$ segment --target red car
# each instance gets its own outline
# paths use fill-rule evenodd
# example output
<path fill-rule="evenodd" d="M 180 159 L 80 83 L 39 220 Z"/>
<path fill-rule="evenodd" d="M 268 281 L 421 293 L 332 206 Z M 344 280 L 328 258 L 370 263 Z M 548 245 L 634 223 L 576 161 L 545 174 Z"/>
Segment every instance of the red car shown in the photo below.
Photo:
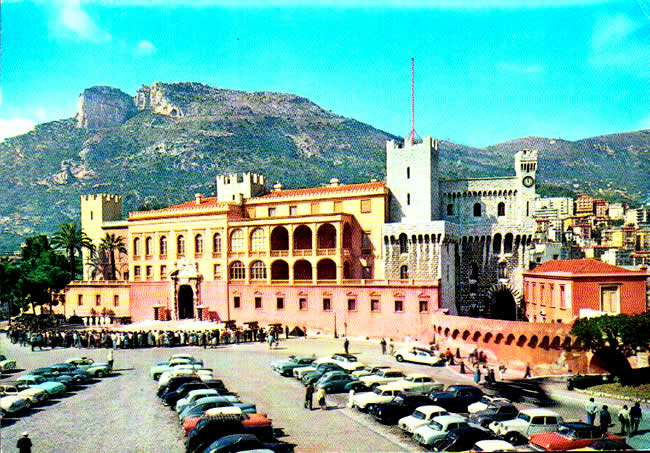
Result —
<path fill-rule="evenodd" d="M 241 413 L 240 409 L 237 415 L 240 417 L 242 425 L 248 427 L 263 428 L 267 427 L 271 430 L 272 423 L 272 419 L 268 419 L 267 414 L 258 414 L 260 413 L 251 414 Z M 200 419 L 218 416 L 222 414 L 216 414 L 210 410 L 200 417 L 189 417 L 185 419 L 183 423 L 184 435 L 188 436 L 189 432 L 194 428 Z M 227 408 L 233 411 L 240 408 Z M 222 410 L 226 408 L 218 408 Z"/>
<path fill-rule="evenodd" d="M 585 423 L 577 422 L 575 423 L 562 423 L 557 432 L 552 432 L 535 434 L 530 437 L 530 445 L 534 448 L 547 451 L 563 451 L 580 448 L 587 447 L 596 440 L 605 439 L 619 441 L 624 441 L 624 439 L 610 433 L 601 434 L 600 427 Z"/>

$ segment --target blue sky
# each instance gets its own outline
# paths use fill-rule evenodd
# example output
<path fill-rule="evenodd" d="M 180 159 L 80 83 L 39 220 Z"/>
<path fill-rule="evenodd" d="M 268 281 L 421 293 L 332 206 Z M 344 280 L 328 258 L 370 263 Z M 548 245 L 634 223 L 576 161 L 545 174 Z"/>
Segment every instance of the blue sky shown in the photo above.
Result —
<path fill-rule="evenodd" d="M 416 58 L 416 129 L 420 135 L 431 135 L 468 145 L 481 146 L 530 135 L 577 139 L 602 134 L 650 128 L 650 0 L 406 0 L 402 1 L 182 0 L 6 0 L 2 1 L 0 138 L 30 129 L 33 124 L 73 116 L 80 91 L 94 85 L 113 85 L 132 95 L 141 85 L 161 81 L 194 81 L 237 90 L 290 92 L 307 97 L 322 107 L 401 136 L 410 131 L 410 57 Z"/>

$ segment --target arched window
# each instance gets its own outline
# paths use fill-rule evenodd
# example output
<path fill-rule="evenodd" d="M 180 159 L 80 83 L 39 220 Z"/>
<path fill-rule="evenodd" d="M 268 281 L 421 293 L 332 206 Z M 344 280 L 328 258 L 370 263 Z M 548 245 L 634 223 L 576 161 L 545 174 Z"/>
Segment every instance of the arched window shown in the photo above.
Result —
<path fill-rule="evenodd" d="M 402 233 L 399 237 L 400 253 L 408 253 L 408 239 L 406 234 Z"/>
<path fill-rule="evenodd" d="M 240 252 L 245 250 L 245 242 L 244 233 L 242 229 L 236 229 L 231 233 L 230 244 L 230 250 L 233 252 Z"/>
<path fill-rule="evenodd" d="M 451 216 L 452 214 L 453 216 L 453 207 L 454 205 L 450 203 L 450 204 L 447 205 L 447 215 Z"/>
<path fill-rule="evenodd" d="M 493 250 L 495 254 L 497 254 L 501 253 L 501 234 L 498 233 L 494 235 L 493 242 Z"/>
<path fill-rule="evenodd" d="M 243 263 L 239 261 L 234 261 L 230 266 L 230 279 L 233 280 L 243 280 L 245 279 L 246 271 L 245 267 Z"/>
<path fill-rule="evenodd" d="M 167 255 L 167 249 L 168 249 L 166 236 L 162 236 L 160 239 L 159 245 L 160 247 L 160 255 Z"/>
<path fill-rule="evenodd" d="M 195 237 L 195 253 L 197 253 L 198 254 L 203 252 L 203 239 L 201 234 L 197 234 Z"/>
<path fill-rule="evenodd" d="M 500 216 L 505 216 L 505 203 L 501 202 L 500 202 L 497 207 L 497 215 Z"/>
<path fill-rule="evenodd" d="M 504 238 L 504 244 L 503 249 L 504 247 L 504 253 L 512 253 L 513 243 L 513 236 L 511 233 L 507 233 Z"/>
<path fill-rule="evenodd" d="M 473 207 L 473 216 L 475 217 L 479 217 L 482 215 L 481 212 L 481 204 L 479 203 L 475 203 Z"/>
<path fill-rule="evenodd" d="M 476 263 L 471 263 L 470 275 L 470 279 L 473 280 L 478 280 L 478 275 L 479 271 L 478 266 Z"/>
<path fill-rule="evenodd" d="M 135 256 L 139 256 L 141 253 L 141 245 L 140 240 L 139 238 L 135 238 L 133 241 L 133 255 Z"/>
<path fill-rule="evenodd" d="M 177 255 L 184 255 L 185 253 L 185 246 L 184 237 L 181 235 L 180 234 L 177 238 Z"/>
<path fill-rule="evenodd" d="M 251 264 L 250 271 L 250 276 L 251 280 L 265 280 L 267 277 L 267 273 L 265 265 L 262 261 L 256 261 Z"/>
<path fill-rule="evenodd" d="M 408 273 L 408 266 L 406 265 L 402 265 L 400 268 L 400 279 L 407 279 L 409 278 Z"/>
<path fill-rule="evenodd" d="M 145 255 L 147 256 L 151 256 L 153 251 L 153 241 L 151 237 L 146 237 L 145 242 Z"/>
<path fill-rule="evenodd" d="M 261 251 L 265 250 L 266 242 L 265 233 L 264 229 L 260 228 L 256 228 L 251 234 L 250 243 L 251 251 Z"/>
<path fill-rule="evenodd" d="M 221 253 L 221 248 L 222 246 L 221 241 L 221 237 L 220 233 L 215 233 L 213 236 L 213 253 Z"/>

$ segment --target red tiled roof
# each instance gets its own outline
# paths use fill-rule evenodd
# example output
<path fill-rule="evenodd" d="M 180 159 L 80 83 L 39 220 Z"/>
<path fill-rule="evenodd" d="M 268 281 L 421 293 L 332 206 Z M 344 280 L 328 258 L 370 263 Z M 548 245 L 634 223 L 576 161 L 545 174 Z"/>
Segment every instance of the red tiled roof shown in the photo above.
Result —
<path fill-rule="evenodd" d="M 636 272 L 619 267 L 611 265 L 595 259 L 578 259 L 574 260 L 555 260 L 544 263 L 538 266 L 529 273 L 553 273 L 558 272 L 574 274 L 627 274 Z"/>
<path fill-rule="evenodd" d="M 273 191 L 258 198 L 263 198 L 286 197 L 300 195 L 314 195 L 324 193 L 350 192 L 355 191 L 362 191 L 382 188 L 386 186 L 384 182 L 369 182 L 371 183 L 350 184 L 335 186 L 331 186 L 308 188 Z"/>

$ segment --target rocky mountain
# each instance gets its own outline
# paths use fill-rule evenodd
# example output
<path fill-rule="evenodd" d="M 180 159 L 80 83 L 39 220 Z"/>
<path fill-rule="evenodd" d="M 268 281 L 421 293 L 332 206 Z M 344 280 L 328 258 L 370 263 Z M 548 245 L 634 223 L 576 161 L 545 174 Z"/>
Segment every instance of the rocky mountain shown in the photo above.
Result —
<path fill-rule="evenodd" d="M 335 177 L 348 184 L 385 177 L 385 140 L 399 138 L 368 125 L 327 111 L 305 98 L 291 94 L 263 92 L 245 92 L 212 87 L 198 83 L 157 83 L 140 88 L 133 97 L 112 87 L 91 87 L 81 93 L 76 117 L 38 125 L 33 132 L 3 140 L 0 147 L 0 251 L 14 250 L 28 235 L 55 231 L 60 223 L 78 219 L 80 194 L 117 193 L 124 197 L 125 212 L 146 205 L 164 205 L 186 201 L 196 193 L 214 195 L 214 177 L 220 173 L 250 171 L 265 173 L 271 183 L 280 181 L 288 188 L 320 185 Z M 573 142 L 556 139 L 528 137 L 480 149 L 442 141 L 440 148 L 443 177 L 508 175 L 513 173 L 513 153 L 525 147 L 539 150 L 540 162 L 539 180 L 541 193 L 561 193 L 586 192 L 615 199 L 626 199 L 633 203 L 648 200 L 650 187 L 650 130 L 592 138 Z"/>

